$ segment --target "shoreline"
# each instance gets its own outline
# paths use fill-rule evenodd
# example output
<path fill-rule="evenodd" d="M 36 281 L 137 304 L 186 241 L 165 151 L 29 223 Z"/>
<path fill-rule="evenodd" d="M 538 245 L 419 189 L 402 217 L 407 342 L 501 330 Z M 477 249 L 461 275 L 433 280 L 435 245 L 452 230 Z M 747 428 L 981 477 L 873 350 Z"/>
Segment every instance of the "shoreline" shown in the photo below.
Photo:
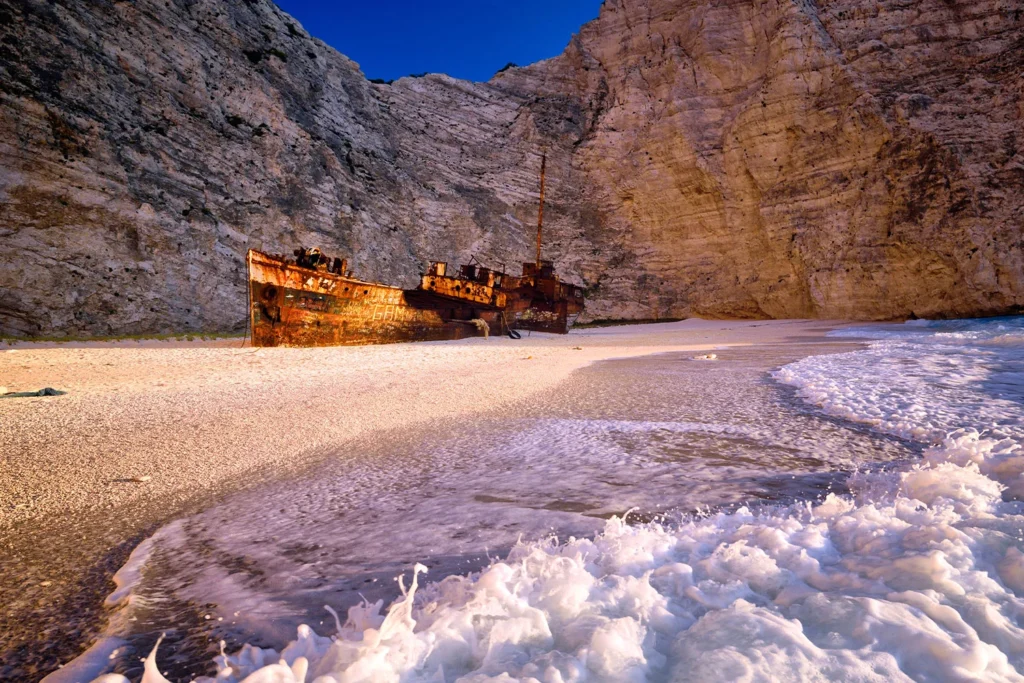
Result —
<path fill-rule="evenodd" d="M 56 627 L 64 604 L 64 618 L 103 623 L 103 601 L 113 589 L 110 578 L 138 543 L 161 524 L 214 503 L 220 497 L 308 468 L 329 452 L 343 452 L 346 443 L 379 431 L 401 430 L 438 420 L 467 419 L 554 387 L 578 369 L 598 361 L 668 352 L 698 352 L 723 347 L 783 343 L 800 335 L 817 336 L 844 323 L 829 321 L 689 321 L 675 323 L 591 328 L 562 337 L 535 335 L 516 341 L 500 338 L 378 346 L 317 349 L 255 349 L 200 342 L 167 348 L 168 342 L 105 343 L 95 347 L 19 348 L 0 352 L 0 375 L 12 390 L 30 389 L 32 381 L 68 390 L 67 396 L 25 399 L 0 403 L 2 452 L 30 456 L 17 467 L 3 467 L 0 486 L 5 492 L 0 541 L 33 551 L 6 560 L 4 594 L 21 593 L 0 630 Z M 43 559 L 50 548 L 62 547 L 72 536 L 80 546 L 82 566 L 67 575 L 49 576 Z M 98 633 L 77 630 L 50 660 L 66 662 L 68 655 L 80 653 Z M 22 499 L 11 505 L 10 490 L 21 486 Z M 0 649 L 9 652 L 20 644 L 12 642 Z"/>
<path fill-rule="evenodd" d="M 93 347 L 15 348 L 0 351 L 0 377 L 9 391 L 32 391 L 49 386 L 68 393 L 62 396 L 7 399 L 0 402 L 0 452 L 7 454 L 0 475 L 0 530 L 54 515 L 71 515 L 134 504 L 143 498 L 169 495 L 182 501 L 199 490 L 214 490 L 231 478 L 249 476 L 268 466 L 292 468 L 323 450 L 378 429 L 402 428 L 435 419 L 461 418 L 522 399 L 557 384 L 575 370 L 600 360 L 663 352 L 708 350 L 714 347 L 770 343 L 813 328 L 830 329 L 839 324 L 827 321 L 691 321 L 588 329 L 565 336 L 537 334 L 520 341 L 499 338 L 389 345 L 306 349 L 234 347 L 214 342 L 161 346 L 114 343 Z"/>

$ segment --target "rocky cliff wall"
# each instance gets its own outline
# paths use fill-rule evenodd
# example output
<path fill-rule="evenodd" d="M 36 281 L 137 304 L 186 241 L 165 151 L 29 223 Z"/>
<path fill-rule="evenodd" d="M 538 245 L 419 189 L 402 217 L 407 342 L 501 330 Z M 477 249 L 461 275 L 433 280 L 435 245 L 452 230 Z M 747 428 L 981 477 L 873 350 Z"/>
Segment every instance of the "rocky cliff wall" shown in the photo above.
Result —
<path fill-rule="evenodd" d="M 330 253 L 347 253 L 358 276 L 411 285 L 426 257 L 517 260 L 528 251 L 529 229 L 518 223 L 533 199 L 539 142 L 532 139 L 535 120 L 545 119 L 544 102 L 534 104 L 536 117 L 524 98 L 503 95 L 494 88 L 433 76 L 385 86 L 368 83 L 353 62 L 306 34 L 293 20 L 268 2 L 27 2 L 3 5 L 2 92 L 0 130 L 0 241 L 0 332 L 10 334 L 159 332 L 240 328 L 245 318 L 244 253 L 250 246 L 287 254 L 298 245 L 320 245 Z M 575 194 L 555 191 L 557 224 L 579 224 Z M 563 174 L 556 186 L 573 187 Z M 550 145 L 559 159 L 557 139 Z"/>
<path fill-rule="evenodd" d="M 560 56 L 476 85 L 437 75 L 372 85 L 354 63 L 314 38 L 267 0 L 137 2 L 1 0 L 0 25 L 0 334 L 101 334 L 238 329 L 245 318 L 244 252 L 251 246 L 284 253 L 299 243 L 349 255 L 358 275 L 410 286 L 427 258 L 512 264 L 531 257 L 539 153 L 550 155 L 545 248 L 565 275 L 588 286 L 590 317 L 803 316 L 876 318 L 1009 312 L 1024 304 L 1024 155 L 1019 148 L 1024 114 L 1024 24 L 1019 5 L 1008 1 L 837 2 L 609 0 Z"/>
<path fill-rule="evenodd" d="M 606 0 L 598 21 L 588 24 L 561 57 L 496 79 L 516 84 L 520 90 L 576 94 L 595 122 L 573 160 L 587 177 L 588 198 L 603 219 L 602 238 L 627 250 L 621 263 L 594 261 L 584 272 L 608 316 L 627 316 L 645 308 L 667 314 L 876 318 L 975 315 L 1013 310 L 1023 304 L 1024 160 L 1019 136 L 1024 135 L 1024 21 L 1019 3 L 933 0 L 879 2 L 780 0 Z"/>

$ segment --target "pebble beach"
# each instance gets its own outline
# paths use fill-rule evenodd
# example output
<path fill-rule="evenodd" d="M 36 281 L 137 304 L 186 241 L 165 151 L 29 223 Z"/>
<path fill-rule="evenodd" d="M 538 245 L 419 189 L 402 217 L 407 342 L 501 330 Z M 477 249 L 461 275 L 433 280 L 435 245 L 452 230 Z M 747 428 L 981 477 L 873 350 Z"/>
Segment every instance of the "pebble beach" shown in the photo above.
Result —
<path fill-rule="evenodd" d="M 50 386 L 63 395 L 0 399 L 0 542 L 6 549 L 0 595 L 8 608 L 0 616 L 0 656 L 18 651 L 19 672 L 45 673 L 55 661 L 66 661 L 91 644 L 94 626 L 69 627 L 61 622 L 69 610 L 90 626 L 103 621 L 103 600 L 114 588 L 111 578 L 137 543 L 158 524 L 204 507 L 219 496 L 287 476 L 343 452 L 345 442 L 433 423 L 458 423 L 550 390 L 583 366 L 602 360 L 671 352 L 705 354 L 718 348 L 779 343 L 803 336 L 815 336 L 835 325 L 824 321 L 691 321 L 575 330 L 568 336 L 537 334 L 518 340 L 494 337 L 445 342 L 309 349 L 251 348 L 238 339 L 15 344 L 0 349 L 0 382 L 11 392 L 31 392 Z M 57 650 L 32 649 L 38 638 L 64 628 L 68 636 L 49 644 Z"/>

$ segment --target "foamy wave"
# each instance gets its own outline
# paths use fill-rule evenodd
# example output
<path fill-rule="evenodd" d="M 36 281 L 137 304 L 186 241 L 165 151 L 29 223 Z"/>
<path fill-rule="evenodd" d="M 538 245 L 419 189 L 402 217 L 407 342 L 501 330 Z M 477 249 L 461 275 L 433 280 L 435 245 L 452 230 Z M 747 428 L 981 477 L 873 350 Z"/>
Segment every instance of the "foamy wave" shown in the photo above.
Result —
<path fill-rule="evenodd" d="M 830 495 L 822 501 L 724 512 L 674 525 L 632 525 L 614 517 L 595 538 L 518 544 L 506 558 L 473 575 L 447 578 L 417 590 L 422 567 L 414 570 L 412 587 L 382 616 L 382 602 L 354 607 L 330 638 L 302 625 L 295 640 L 281 652 L 249 646 L 217 658 L 218 675 L 206 683 L 354 683 L 362 681 L 537 681 L 542 683 L 694 680 L 1023 681 L 1024 664 L 1024 572 L 1024 507 L 1009 498 L 1024 496 L 1024 428 L 1020 403 L 1009 399 L 1019 382 L 1017 348 L 1009 338 L 1020 334 L 1020 321 L 985 322 L 986 334 L 974 335 L 971 323 L 916 323 L 854 353 L 808 358 L 780 369 L 775 377 L 824 412 L 930 445 L 919 463 L 905 470 L 864 473 L 851 478 L 851 496 Z M 633 429 L 683 431 L 696 429 L 688 423 L 642 423 Z M 164 683 L 153 652 L 142 683 Z"/>
<path fill-rule="evenodd" d="M 982 357 L 969 354 L 938 354 L 921 358 L 913 348 L 887 342 L 878 342 L 868 351 L 809 358 L 782 368 L 775 373 L 776 380 L 796 388 L 798 396 L 833 416 L 869 425 L 885 433 L 922 442 L 930 442 L 962 426 L 996 427 L 1019 424 L 1021 408 L 1017 402 L 985 395 L 977 390 L 991 377 Z"/>
<path fill-rule="evenodd" d="M 217 657 L 219 682 L 498 681 L 791 680 L 1023 680 L 1014 668 L 1024 664 L 1024 632 L 1016 624 L 1024 613 L 1024 554 L 1020 549 L 1024 522 L 1015 503 L 1002 502 L 1003 480 L 1018 480 L 1024 467 L 1019 444 L 963 429 L 929 449 L 923 462 L 907 471 L 863 477 L 853 497 L 830 496 L 821 503 L 718 514 L 677 526 L 630 525 L 615 517 L 596 538 L 520 544 L 507 558 L 470 577 L 451 577 L 417 592 L 418 566 L 411 587 L 383 618 L 380 603 L 355 607 L 333 637 L 323 637 L 304 625 L 283 652 L 247 646 L 236 654 Z M 142 682 L 164 683 L 152 658 Z"/>
<path fill-rule="evenodd" d="M 1008 334 L 1019 339 L 1024 332 L 1024 320 L 1019 316 L 982 319 L 931 320 L 920 319 L 907 321 L 903 323 L 856 325 L 839 328 L 828 333 L 828 337 L 845 338 L 894 339 L 906 339 L 943 338 L 956 340 L 983 339 L 1002 334 Z"/>
<path fill-rule="evenodd" d="M 1001 444 L 999 453 L 989 453 L 981 465 L 987 474 L 1004 467 L 1017 468 L 1020 444 L 1024 442 L 1024 416 L 1021 409 L 1019 368 L 1024 367 L 1024 338 L 1021 334 L 1021 319 L 994 319 L 990 321 L 953 321 L 928 324 L 929 336 L 874 341 L 868 349 L 843 354 L 809 357 L 781 368 L 774 373 L 776 380 L 795 388 L 798 396 L 826 413 L 906 439 L 930 444 L 965 426 L 988 432 Z M 1013 495 L 1024 497 L 1024 482 L 1004 480 Z"/>

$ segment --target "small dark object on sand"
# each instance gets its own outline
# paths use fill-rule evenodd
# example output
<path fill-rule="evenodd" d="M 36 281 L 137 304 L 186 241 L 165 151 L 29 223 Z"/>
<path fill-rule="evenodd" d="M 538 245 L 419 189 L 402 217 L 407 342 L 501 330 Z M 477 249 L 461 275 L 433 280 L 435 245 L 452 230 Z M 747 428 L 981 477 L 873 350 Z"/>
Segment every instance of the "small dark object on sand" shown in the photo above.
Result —
<path fill-rule="evenodd" d="M 38 397 L 51 396 L 57 396 L 66 394 L 66 392 L 47 387 L 38 391 L 32 392 L 11 392 L 0 394 L 0 398 Z"/>

